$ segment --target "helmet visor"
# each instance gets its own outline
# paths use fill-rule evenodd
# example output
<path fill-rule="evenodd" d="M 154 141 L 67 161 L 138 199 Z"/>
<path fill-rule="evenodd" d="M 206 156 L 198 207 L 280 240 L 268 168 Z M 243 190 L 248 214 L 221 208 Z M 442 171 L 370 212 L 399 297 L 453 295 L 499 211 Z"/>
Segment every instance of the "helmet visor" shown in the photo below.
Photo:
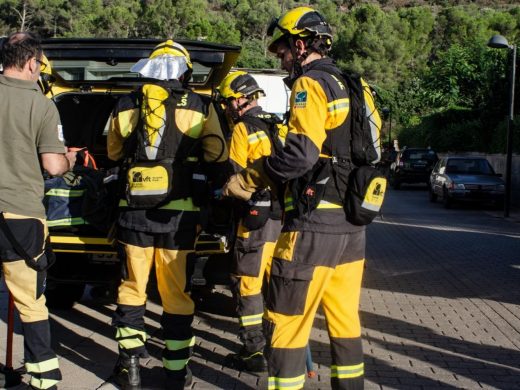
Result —
<path fill-rule="evenodd" d="M 276 53 L 276 46 L 279 40 L 283 38 L 285 34 L 289 32 L 288 31 L 282 28 L 279 24 L 279 18 L 274 18 L 268 28 L 267 33 L 268 36 L 272 36 L 268 46 L 268 51 L 273 52 L 271 53 Z"/>

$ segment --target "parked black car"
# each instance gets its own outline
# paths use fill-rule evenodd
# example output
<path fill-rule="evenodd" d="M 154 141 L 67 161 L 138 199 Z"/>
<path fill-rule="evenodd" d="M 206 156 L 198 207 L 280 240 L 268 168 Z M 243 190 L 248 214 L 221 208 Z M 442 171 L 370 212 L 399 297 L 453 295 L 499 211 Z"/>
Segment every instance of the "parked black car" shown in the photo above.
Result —
<path fill-rule="evenodd" d="M 488 203 L 492 203 L 499 207 L 503 206 L 504 194 L 504 182 L 501 178 L 502 174 L 497 174 L 487 159 L 480 157 L 443 157 L 436 165 L 431 174 L 430 180 L 429 197 L 431 202 L 435 202 L 440 196 L 446 208 L 450 208 L 454 201 L 466 201 Z"/>
<path fill-rule="evenodd" d="M 405 148 L 397 153 L 395 160 L 390 167 L 390 175 L 389 179 L 390 183 L 394 189 L 399 189 L 402 183 L 429 183 L 430 174 L 435 164 L 438 160 L 436 152 L 428 148 Z"/>

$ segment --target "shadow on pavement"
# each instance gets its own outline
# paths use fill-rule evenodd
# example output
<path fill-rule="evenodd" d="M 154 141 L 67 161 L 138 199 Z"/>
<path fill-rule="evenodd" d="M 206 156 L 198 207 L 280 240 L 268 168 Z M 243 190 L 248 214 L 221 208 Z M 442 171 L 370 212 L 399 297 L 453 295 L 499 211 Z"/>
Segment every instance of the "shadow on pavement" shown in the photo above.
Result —
<path fill-rule="evenodd" d="M 393 335 L 420 343 L 422 347 L 416 347 L 382 339 L 377 339 L 370 336 L 364 337 L 368 341 L 378 342 L 384 349 L 395 352 L 421 360 L 426 356 L 429 361 L 445 362 L 451 360 L 455 362 L 465 361 L 466 365 L 458 363 L 449 368 L 452 372 L 472 378 L 477 381 L 482 381 L 479 373 L 473 376 L 468 372 L 468 368 L 494 371 L 496 375 L 518 375 L 518 362 L 520 362 L 520 351 L 513 349 L 471 342 L 440 334 L 425 326 L 421 326 L 400 320 L 368 312 L 362 310 L 361 315 L 362 323 L 365 329 L 372 329 L 392 334 L 392 330 L 396 330 Z M 516 369 L 509 372 L 509 368 Z"/>
<path fill-rule="evenodd" d="M 437 296 L 451 298 L 472 298 L 491 299 L 500 303 L 520 304 L 520 263 L 518 256 L 520 252 L 520 231 L 516 235 L 494 231 L 492 226 L 482 227 L 478 231 L 462 227 L 441 225 L 433 226 L 408 226 L 387 221 L 372 224 L 367 232 L 367 269 L 365 273 L 364 288 L 376 289 L 427 296 Z M 377 243 L 372 239 L 377 236 Z"/>
<path fill-rule="evenodd" d="M 117 353 L 105 347 L 97 340 L 92 339 L 92 332 L 94 334 L 113 339 L 114 331 L 110 325 L 72 308 L 71 310 L 55 310 L 51 311 L 52 315 L 75 324 L 76 328 L 81 330 L 81 334 L 74 331 L 74 327 L 63 325 L 57 320 L 51 317 L 50 319 L 53 349 L 58 355 L 74 364 L 92 373 L 102 380 L 106 380 L 110 375 L 114 364 L 117 359 Z"/>

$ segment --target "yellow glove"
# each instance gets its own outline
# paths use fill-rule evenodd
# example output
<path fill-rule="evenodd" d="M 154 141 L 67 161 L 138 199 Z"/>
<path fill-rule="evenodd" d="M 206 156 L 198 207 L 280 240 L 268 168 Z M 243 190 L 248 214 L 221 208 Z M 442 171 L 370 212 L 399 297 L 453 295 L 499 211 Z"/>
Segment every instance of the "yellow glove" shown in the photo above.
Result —
<path fill-rule="evenodd" d="M 232 197 L 246 201 L 250 200 L 251 196 L 255 192 L 255 188 L 247 185 L 244 181 L 243 177 L 239 174 L 235 174 L 228 179 L 222 190 L 222 194 L 225 196 Z"/>

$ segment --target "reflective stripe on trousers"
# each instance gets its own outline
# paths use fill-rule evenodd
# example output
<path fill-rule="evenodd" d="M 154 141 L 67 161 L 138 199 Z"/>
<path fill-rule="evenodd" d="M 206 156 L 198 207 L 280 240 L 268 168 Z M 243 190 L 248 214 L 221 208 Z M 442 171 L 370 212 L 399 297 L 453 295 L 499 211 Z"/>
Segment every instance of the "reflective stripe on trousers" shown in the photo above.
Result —
<path fill-rule="evenodd" d="M 172 327 L 169 322 L 178 320 L 182 324 L 179 328 L 187 338 L 191 338 L 191 321 L 194 311 L 194 304 L 189 294 L 185 292 L 186 284 L 186 268 L 187 256 L 192 250 L 179 250 L 149 247 L 143 247 L 122 243 L 125 252 L 128 275 L 127 279 L 122 281 L 118 293 L 118 306 L 115 317 L 115 324 L 117 328 L 117 338 L 120 348 L 130 355 L 141 355 L 146 353 L 145 346 L 146 336 L 143 319 L 147 297 L 146 291 L 151 267 L 155 265 L 158 288 L 163 308 L 163 327 L 165 331 Z M 164 320 L 165 315 L 168 321 Z M 140 236 L 136 232 L 136 237 Z M 165 338 L 169 339 L 165 333 Z"/>
<path fill-rule="evenodd" d="M 185 366 L 187 365 L 191 355 L 191 350 L 195 344 L 195 338 L 194 336 L 189 339 L 183 340 L 165 340 L 165 344 L 166 348 L 163 354 L 163 365 L 166 370 L 173 371 L 177 371 L 184 370 Z"/>
<path fill-rule="evenodd" d="M 247 231 L 241 224 L 235 245 L 236 277 L 235 293 L 237 297 L 237 313 L 240 327 L 239 336 L 247 352 L 251 354 L 262 351 L 265 346 L 265 338 L 262 331 L 262 319 L 264 311 L 264 298 L 262 293 L 264 280 L 268 277 L 270 271 L 272 256 L 275 246 L 275 241 L 281 230 L 281 221 L 269 219 L 259 230 Z"/>
<path fill-rule="evenodd" d="M 269 374 L 269 389 L 298 389 L 304 386 L 306 348 L 317 308 L 321 305 L 325 314 L 330 339 L 332 360 L 331 375 L 331 388 L 336 389 L 361 389 L 363 385 L 364 368 L 361 340 L 361 330 L 358 311 L 364 262 L 364 244 L 364 231 L 345 235 L 331 235 L 309 232 L 298 232 L 298 235 L 284 234 L 289 240 L 285 242 L 278 241 L 274 255 L 267 302 L 266 325 L 266 335 L 270 346 L 267 355 Z M 303 258 L 311 264 L 298 263 Z M 332 257 L 337 257 L 335 267 Z M 324 246 L 326 240 L 331 242 Z M 327 266 L 313 264 L 328 264 Z"/>
<path fill-rule="evenodd" d="M 140 330 L 128 327 L 117 327 L 115 339 L 118 341 L 119 347 L 123 350 L 127 351 L 128 356 L 135 355 L 130 351 L 135 350 L 142 350 L 144 347 L 147 339 L 147 335 L 145 331 Z"/>
<path fill-rule="evenodd" d="M 24 338 L 24 356 L 27 373 L 31 375 L 30 384 L 36 389 L 47 389 L 56 385 L 62 379 L 58 361 L 51 347 L 51 335 L 44 291 L 46 283 L 46 271 L 36 271 L 28 266 L 25 261 L 21 260 L 10 244 L 5 247 L 0 244 L 0 250 L 6 256 L 2 258 L 2 270 L 6 284 L 13 297 L 14 302 L 20 316 Z M 48 234 L 46 220 L 9 213 L 3 213 L 11 230 L 26 252 L 40 262 L 48 262 L 47 256 L 44 252 L 45 240 Z M 0 230 L 0 236 L 4 235 Z M 3 238 L 0 242 L 5 243 Z"/>
<path fill-rule="evenodd" d="M 50 388 L 58 383 L 61 378 L 61 374 L 59 379 L 50 378 L 46 378 L 46 376 L 56 376 L 55 374 L 59 372 L 59 364 L 57 358 L 51 358 L 51 359 L 38 363 L 26 363 L 25 366 L 28 373 L 32 375 L 30 381 L 30 385 L 38 389 L 46 389 Z M 53 373 L 54 375 L 48 375 Z"/>
<path fill-rule="evenodd" d="M 288 390 L 297 389 L 302 389 L 305 381 L 305 374 L 299 376 L 291 378 L 286 378 L 268 377 L 268 390 L 282 389 Z"/>

